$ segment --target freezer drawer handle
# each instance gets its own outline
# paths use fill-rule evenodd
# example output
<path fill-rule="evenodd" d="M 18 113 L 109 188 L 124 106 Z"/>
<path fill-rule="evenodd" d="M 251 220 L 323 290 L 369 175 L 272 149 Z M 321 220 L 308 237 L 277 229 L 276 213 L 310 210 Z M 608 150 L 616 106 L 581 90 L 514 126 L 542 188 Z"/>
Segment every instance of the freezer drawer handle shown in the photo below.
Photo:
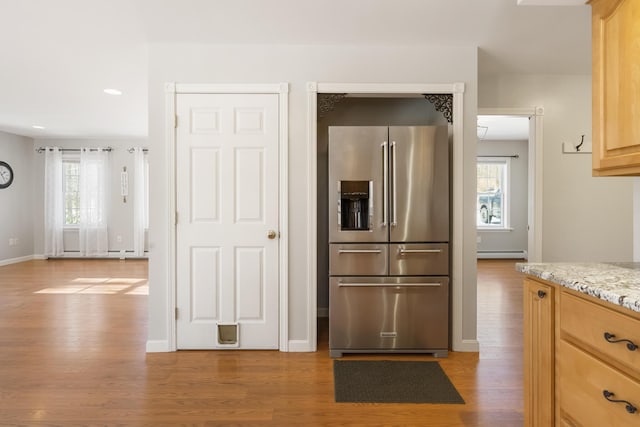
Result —
<path fill-rule="evenodd" d="M 367 249 L 348 249 L 350 250 L 345 249 L 341 249 L 337 252 L 340 254 L 377 254 L 381 253 L 381 250 L 377 249 L 365 250 Z"/>
<path fill-rule="evenodd" d="M 409 249 L 399 248 L 398 251 L 400 255 L 406 254 L 417 253 L 440 253 L 443 251 L 440 249 Z"/>
<path fill-rule="evenodd" d="M 443 285 L 440 283 L 427 283 L 429 282 L 421 283 L 358 283 L 338 282 L 338 287 L 439 287 Z"/>

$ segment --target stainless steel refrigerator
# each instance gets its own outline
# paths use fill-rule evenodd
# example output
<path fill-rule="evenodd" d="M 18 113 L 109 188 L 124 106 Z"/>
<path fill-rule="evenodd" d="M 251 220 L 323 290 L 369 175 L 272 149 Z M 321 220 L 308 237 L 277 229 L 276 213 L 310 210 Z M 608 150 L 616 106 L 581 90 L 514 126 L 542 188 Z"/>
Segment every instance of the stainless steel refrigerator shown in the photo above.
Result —
<path fill-rule="evenodd" d="M 449 150 L 447 126 L 382 127 L 378 126 L 329 126 L 329 282 L 329 340 L 331 357 L 340 357 L 344 353 L 399 352 L 423 352 L 445 358 L 449 352 Z"/>

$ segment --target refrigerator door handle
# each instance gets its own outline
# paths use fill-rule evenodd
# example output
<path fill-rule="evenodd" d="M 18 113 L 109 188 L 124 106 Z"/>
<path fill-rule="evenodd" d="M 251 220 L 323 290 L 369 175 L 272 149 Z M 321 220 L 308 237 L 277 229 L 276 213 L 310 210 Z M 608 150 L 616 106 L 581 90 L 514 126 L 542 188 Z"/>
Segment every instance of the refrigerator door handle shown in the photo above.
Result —
<path fill-rule="evenodd" d="M 440 253 L 443 251 L 440 249 L 409 249 L 399 248 L 397 252 L 401 255 L 405 254 L 418 253 Z"/>
<path fill-rule="evenodd" d="M 439 287 L 443 285 L 437 282 L 411 283 L 358 283 L 342 282 L 338 282 L 338 287 Z"/>
<path fill-rule="evenodd" d="M 391 226 L 397 226 L 397 199 L 396 195 L 397 191 L 396 186 L 396 142 L 392 140 L 391 144 L 392 170 L 392 209 Z"/>
<path fill-rule="evenodd" d="M 341 249 L 337 251 L 340 254 L 380 254 L 382 251 L 378 249 L 369 249 L 371 250 L 363 249 L 351 249 L 349 250 L 345 249 Z"/>
<path fill-rule="evenodd" d="M 382 150 L 383 176 L 383 193 L 382 198 L 383 202 L 382 223 L 381 222 L 382 227 L 386 227 L 387 223 L 388 201 L 388 158 L 387 141 L 384 141 L 381 145 Z"/>
<path fill-rule="evenodd" d="M 337 181 L 337 216 L 338 214 L 337 221 L 338 229 L 341 229 L 341 215 L 342 217 L 341 208 L 341 181 Z"/>

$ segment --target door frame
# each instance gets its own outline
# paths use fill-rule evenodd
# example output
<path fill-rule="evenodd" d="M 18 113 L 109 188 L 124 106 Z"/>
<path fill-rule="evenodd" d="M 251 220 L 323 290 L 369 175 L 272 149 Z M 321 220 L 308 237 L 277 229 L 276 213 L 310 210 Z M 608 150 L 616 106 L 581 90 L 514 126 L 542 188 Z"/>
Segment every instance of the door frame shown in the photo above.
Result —
<path fill-rule="evenodd" d="M 279 279 L 279 350 L 284 352 L 289 351 L 288 326 L 288 208 L 288 109 L 289 83 L 263 84 L 184 84 L 172 82 L 165 84 L 165 123 L 167 170 L 168 170 L 169 206 L 166 222 L 169 238 L 169 259 L 167 275 L 169 282 L 167 298 L 167 317 L 168 345 L 169 351 L 177 351 L 176 303 L 177 283 L 176 271 L 177 253 L 176 243 L 176 127 L 177 123 L 176 110 L 177 95 L 182 94 L 277 94 L 279 98 L 279 135 L 278 139 L 279 159 L 278 189 L 279 193 L 279 253 L 278 257 Z"/>
<path fill-rule="evenodd" d="M 309 351 L 317 351 L 317 112 L 317 97 L 319 93 L 339 93 L 362 94 L 403 97 L 428 93 L 453 95 L 453 118 L 452 179 L 452 248 L 451 252 L 452 262 L 451 270 L 452 316 L 451 346 L 454 351 L 480 351 L 477 339 L 463 339 L 464 285 L 463 248 L 464 233 L 463 210 L 464 202 L 463 171 L 464 149 L 463 151 L 464 113 L 463 103 L 465 84 L 461 82 L 446 84 L 342 83 L 329 83 L 307 82 L 308 148 L 308 188 L 307 207 L 308 217 L 307 222 L 308 242 L 307 263 L 308 267 L 307 290 L 307 310 L 308 316 L 307 331 Z"/>
<path fill-rule="evenodd" d="M 527 254 L 527 262 L 542 262 L 542 196 L 543 138 L 543 127 L 544 107 L 513 108 L 478 108 L 478 115 L 493 115 L 526 117 L 530 119 L 529 128 L 528 151 L 528 176 L 527 180 L 528 192 L 528 211 Z"/>

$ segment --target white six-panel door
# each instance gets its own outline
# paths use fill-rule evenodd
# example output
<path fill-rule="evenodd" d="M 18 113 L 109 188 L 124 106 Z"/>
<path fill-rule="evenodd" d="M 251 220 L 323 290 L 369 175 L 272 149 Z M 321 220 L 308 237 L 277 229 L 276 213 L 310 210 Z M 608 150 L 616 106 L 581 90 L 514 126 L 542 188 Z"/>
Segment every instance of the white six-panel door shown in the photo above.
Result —
<path fill-rule="evenodd" d="M 176 100 L 177 127 L 176 132 L 176 278 L 177 282 L 176 305 L 178 310 L 176 336 L 178 349 L 215 349 L 230 348 L 253 349 L 277 349 L 279 325 L 278 266 L 279 235 L 278 230 L 278 94 L 178 94 Z M 233 342 L 218 339 L 219 325 L 237 327 L 237 340 Z"/>

